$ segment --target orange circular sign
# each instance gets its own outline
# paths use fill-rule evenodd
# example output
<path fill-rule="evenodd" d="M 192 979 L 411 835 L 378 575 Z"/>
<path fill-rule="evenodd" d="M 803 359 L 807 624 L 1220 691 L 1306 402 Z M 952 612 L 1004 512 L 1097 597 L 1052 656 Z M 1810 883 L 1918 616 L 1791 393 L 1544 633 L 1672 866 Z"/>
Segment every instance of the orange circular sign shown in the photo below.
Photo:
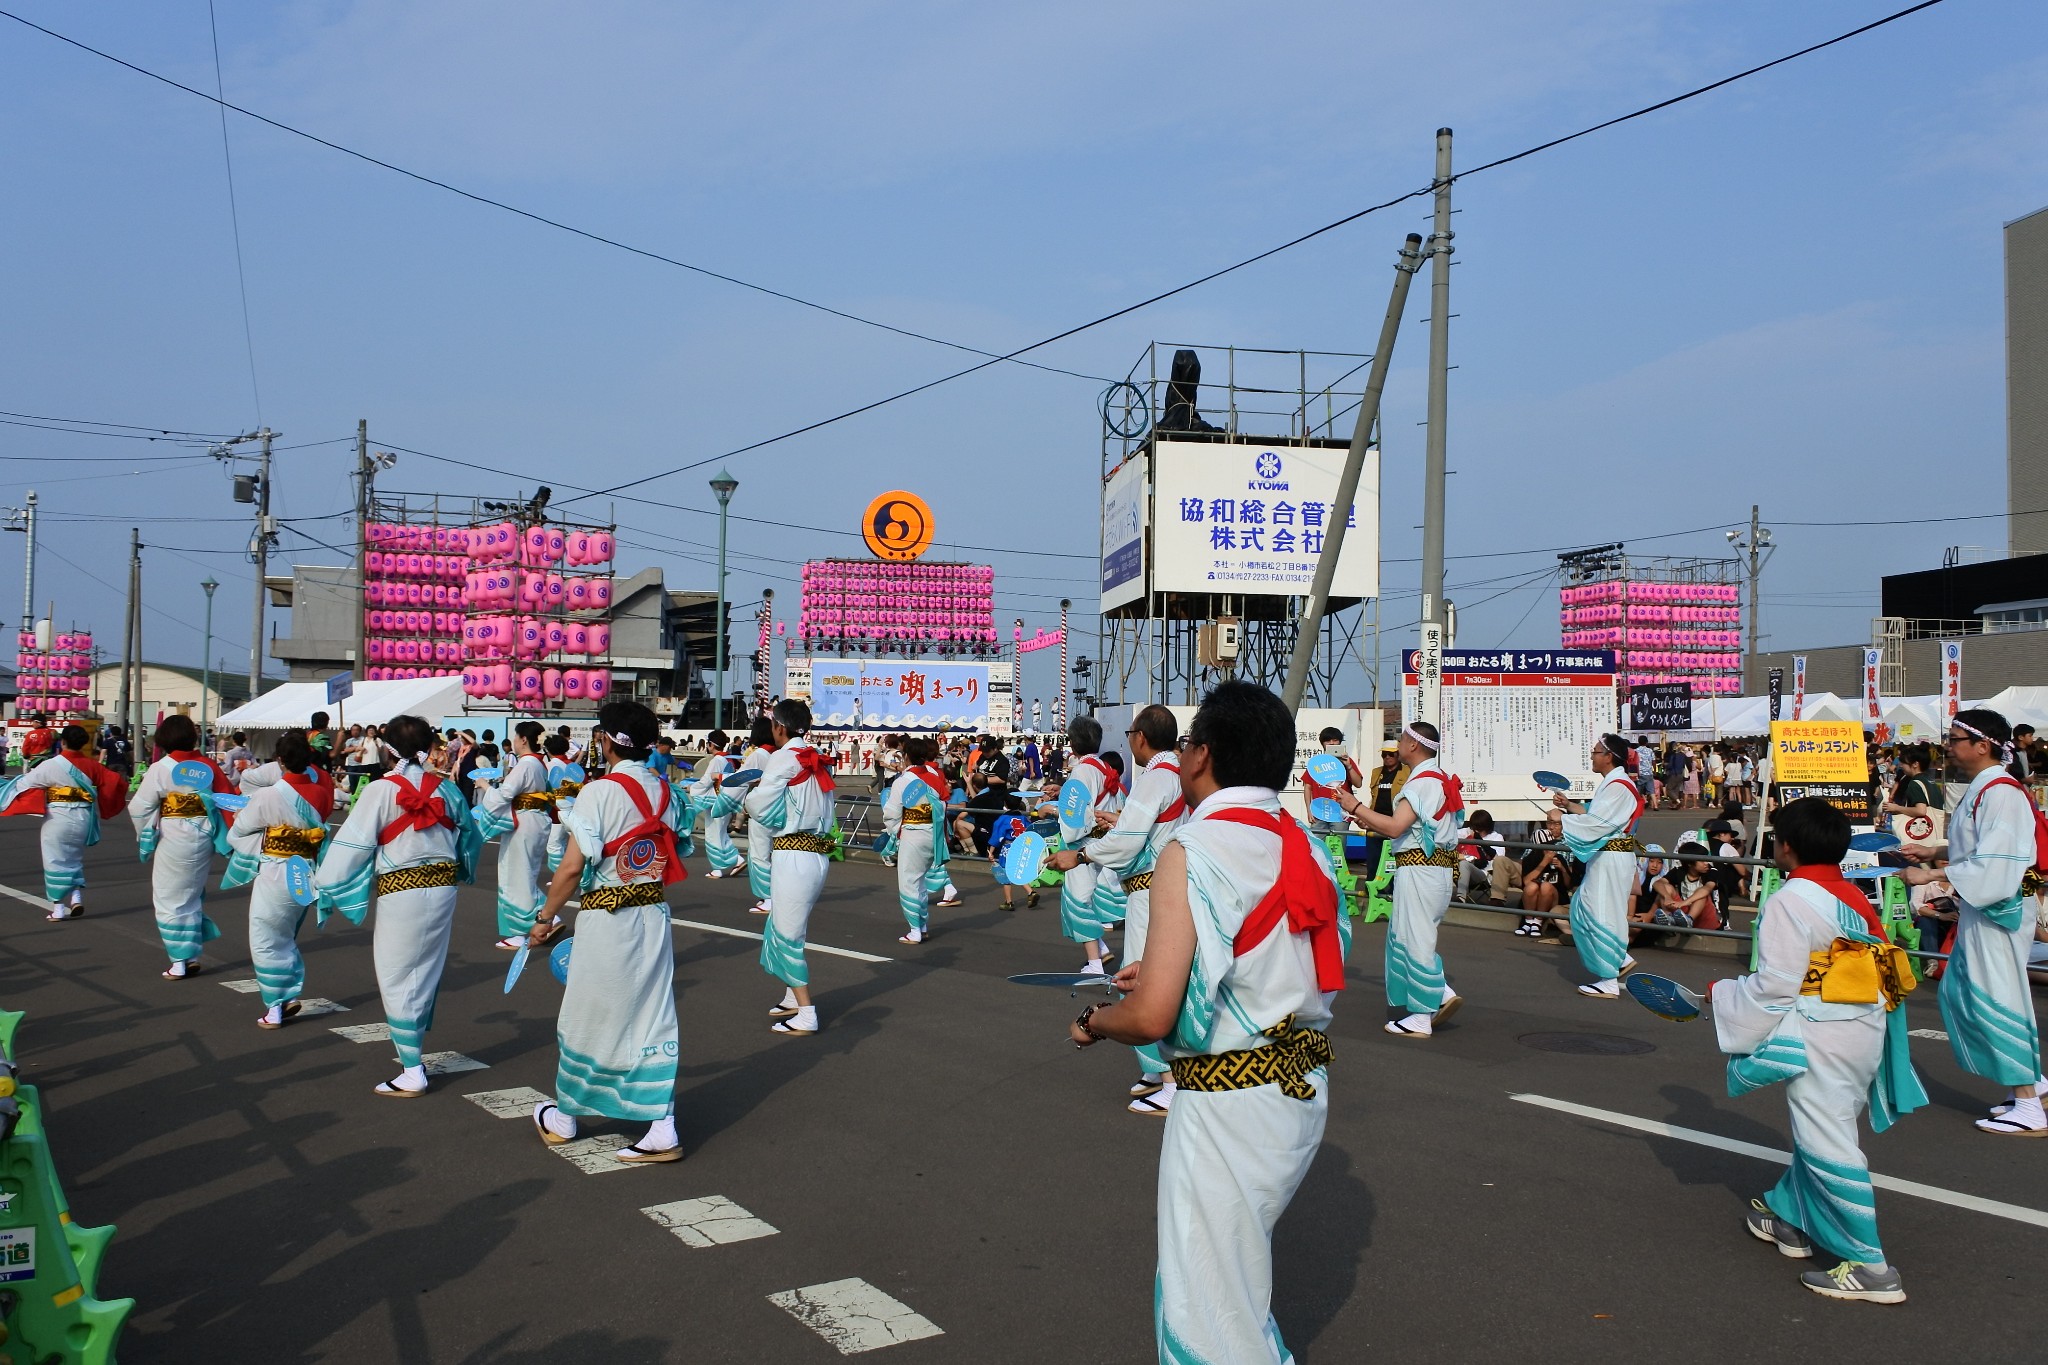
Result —
<path fill-rule="evenodd" d="M 893 562 L 908 562 L 919 558 L 931 545 L 934 532 L 934 519 L 928 506 L 919 496 L 898 489 L 879 495 L 867 506 L 862 527 L 863 538 L 869 550 L 880 559 Z"/>

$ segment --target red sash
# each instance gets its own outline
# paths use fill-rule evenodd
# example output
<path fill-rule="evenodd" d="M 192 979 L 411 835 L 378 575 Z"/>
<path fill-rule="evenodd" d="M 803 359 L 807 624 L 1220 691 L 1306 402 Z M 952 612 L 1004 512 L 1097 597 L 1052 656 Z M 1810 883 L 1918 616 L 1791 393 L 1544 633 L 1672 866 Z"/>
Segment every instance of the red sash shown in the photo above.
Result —
<path fill-rule="evenodd" d="M 1409 779 L 1410 783 L 1419 780 L 1437 780 L 1443 789 L 1444 802 L 1443 807 L 1436 818 L 1442 818 L 1466 809 L 1462 794 L 1462 780 L 1455 775 L 1447 774 L 1440 771 L 1412 773 Z M 1638 802 L 1638 815 L 1641 810 Z"/>
<path fill-rule="evenodd" d="M 661 804 L 659 808 L 652 805 L 640 783 L 623 773 L 607 773 L 595 782 L 613 782 L 625 790 L 642 817 L 642 822 L 603 844 L 602 851 L 608 858 L 643 837 L 653 839 L 664 861 L 662 878 L 664 885 L 683 880 L 687 872 L 677 851 L 674 831 L 662 817 L 670 797 L 667 782 L 658 782 Z"/>
<path fill-rule="evenodd" d="M 1272 888 L 1247 916 L 1233 942 L 1233 956 L 1242 957 L 1265 941 L 1284 919 L 1290 931 L 1308 933 L 1315 963 L 1318 988 L 1326 993 L 1344 989 L 1342 944 L 1337 920 L 1338 906 L 1336 889 L 1311 848 L 1307 834 L 1295 820 L 1252 808 L 1225 808 L 1205 818 L 1243 824 L 1277 835 L 1281 841 L 1280 871 Z"/>
<path fill-rule="evenodd" d="M 1620 829 L 1619 834 L 1627 834 L 1633 830 L 1643 811 L 1645 803 L 1644 795 L 1624 769 L 1618 767 L 1609 771 L 1619 774 L 1618 780 L 1623 784 L 1633 800 L 1633 812 L 1627 821 Z M 1600 791 L 1607 783 L 1605 779 L 1597 786 L 1594 795 L 1596 799 Z M 1592 800 L 1588 799 L 1587 808 L 1590 813 Z"/>
<path fill-rule="evenodd" d="M 82 753 L 63 751 L 60 756 L 92 783 L 95 792 L 97 810 L 102 819 L 112 818 L 126 806 L 126 784 L 120 776 Z M 32 788 L 24 791 L 0 811 L 0 815 L 48 815 L 48 788 Z"/>
<path fill-rule="evenodd" d="M 950 795 L 950 786 L 942 774 L 932 765 L 916 765 L 908 770 L 925 783 L 933 792 L 937 800 L 943 804 Z"/>
<path fill-rule="evenodd" d="M 399 792 L 397 803 L 401 814 L 378 833 L 379 846 L 388 844 L 405 832 L 425 832 L 438 825 L 452 830 L 456 828 L 454 818 L 447 811 L 444 800 L 436 793 L 442 778 L 441 774 L 429 771 L 424 773 L 417 788 L 399 773 L 393 772 L 380 779 L 394 784 Z"/>
<path fill-rule="evenodd" d="M 1091 766 L 1101 773 L 1104 782 L 1102 797 L 1112 797 L 1120 795 L 1122 790 L 1121 779 L 1117 773 L 1098 757 L 1090 755 L 1079 760 L 1082 765 Z"/>
<path fill-rule="evenodd" d="M 1889 941 L 1882 922 L 1865 893 L 1842 875 L 1841 869 L 1835 865 L 1805 865 L 1791 871 L 1788 880 L 1803 880 L 1813 883 L 1859 913 L 1871 933 L 1882 941 Z"/>
<path fill-rule="evenodd" d="M 310 770 L 312 778 L 281 770 L 282 780 L 313 809 L 324 823 L 331 815 L 335 798 L 335 788 L 331 775 L 317 767 Z"/>
<path fill-rule="evenodd" d="M 799 775 L 791 779 L 788 785 L 794 787 L 815 780 L 822 792 L 830 794 L 835 790 L 831 760 L 815 749 L 807 746 L 787 750 L 798 763 L 800 770 Z"/>
<path fill-rule="evenodd" d="M 1188 810 L 1184 793 L 1177 796 L 1171 804 L 1162 810 L 1157 818 L 1158 824 L 1179 819 Z M 1179 775 L 1178 764 L 1170 760 L 1160 765 L 1159 770 Z"/>

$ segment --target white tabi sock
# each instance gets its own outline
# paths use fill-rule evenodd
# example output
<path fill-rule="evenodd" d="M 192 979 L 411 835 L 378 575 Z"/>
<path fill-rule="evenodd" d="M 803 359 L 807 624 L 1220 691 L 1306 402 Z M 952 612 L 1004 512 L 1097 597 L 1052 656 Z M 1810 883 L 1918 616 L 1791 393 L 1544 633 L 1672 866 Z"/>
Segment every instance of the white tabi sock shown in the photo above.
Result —
<path fill-rule="evenodd" d="M 947 900 L 959 899 L 959 893 L 957 887 L 949 881 L 946 886 L 943 894 L 942 899 Z"/>
<path fill-rule="evenodd" d="M 1141 1080 L 1147 1084 L 1159 1084 L 1163 1082 L 1169 1073 L 1141 1072 Z"/>
<path fill-rule="evenodd" d="M 2048 1113 L 2045 1112 L 2039 1095 L 2032 1097 L 2014 1097 L 2013 1108 L 2005 1114 L 2004 1118 L 2028 1128 L 2038 1128 L 2048 1125 Z"/>
<path fill-rule="evenodd" d="M 562 1112 L 559 1108 L 553 1105 L 549 1105 L 541 1111 L 540 1120 L 547 1130 L 557 1136 L 567 1139 L 574 1139 L 578 1132 L 578 1125 L 575 1118 Z"/>
<path fill-rule="evenodd" d="M 646 1133 L 634 1145 L 644 1151 L 660 1151 L 675 1147 L 679 1144 L 673 1113 L 651 1124 Z"/>
<path fill-rule="evenodd" d="M 1110 946 L 1105 938 L 1099 938 L 1096 942 L 1096 946 L 1101 954 L 1106 957 L 1111 953 Z"/>
<path fill-rule="evenodd" d="M 779 1008 L 793 1009 L 798 1007 L 798 1001 L 793 988 L 786 989 Z"/>
<path fill-rule="evenodd" d="M 183 978 L 187 973 L 187 966 L 184 961 L 174 960 L 170 964 L 167 975 L 173 978 Z"/>
<path fill-rule="evenodd" d="M 68 895 L 65 903 L 74 909 L 82 903 L 82 888 L 74 888 Z"/>
<path fill-rule="evenodd" d="M 392 1084 L 397 1088 L 413 1091 L 422 1091 L 428 1088 L 428 1077 L 423 1065 L 417 1065 L 404 1069 Z"/>
<path fill-rule="evenodd" d="M 269 1007 L 264 1017 L 265 1022 L 275 1025 L 283 1023 L 283 1007 L 281 1003 Z"/>
<path fill-rule="evenodd" d="M 799 1009 L 798 1013 L 788 1021 L 792 1028 L 815 1031 L 819 1028 L 817 1010 L 813 1007 L 807 1006 Z"/>

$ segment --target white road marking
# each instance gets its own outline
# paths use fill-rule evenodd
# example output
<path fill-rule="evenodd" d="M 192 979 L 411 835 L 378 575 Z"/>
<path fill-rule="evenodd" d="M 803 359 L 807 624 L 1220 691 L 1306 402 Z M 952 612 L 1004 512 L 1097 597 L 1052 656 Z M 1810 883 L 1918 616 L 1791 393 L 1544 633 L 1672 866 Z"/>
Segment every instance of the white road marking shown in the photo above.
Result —
<path fill-rule="evenodd" d="M 1930 1029 L 1908 1029 L 1909 1036 L 1937 1041 L 1949 1041 L 1950 1036 L 1947 1032 Z"/>
<path fill-rule="evenodd" d="M 325 998 L 302 998 L 299 1003 L 301 1007 L 298 1018 L 306 1018 L 341 1012 L 349 1012 L 351 1008 Z"/>
<path fill-rule="evenodd" d="M 463 1098 L 479 1106 L 494 1117 L 501 1119 L 517 1119 L 530 1117 L 534 1105 L 550 1100 L 549 1096 L 526 1086 L 502 1090 L 468 1093 Z"/>
<path fill-rule="evenodd" d="M 232 980 L 225 980 L 218 983 L 224 988 L 243 994 L 256 993 L 260 990 L 260 983 L 254 978 L 243 978 Z"/>
<path fill-rule="evenodd" d="M 677 918 L 672 916 L 671 924 L 702 931 L 762 941 L 764 934 L 720 925 Z M 806 951 L 841 957 L 871 963 L 885 963 L 895 960 L 887 957 L 807 942 Z"/>
<path fill-rule="evenodd" d="M 648 1168 L 645 1164 L 619 1162 L 613 1158 L 613 1153 L 632 1144 L 632 1139 L 624 1135 L 608 1134 L 574 1141 L 548 1149 L 571 1163 L 584 1173 L 593 1174 Z"/>
<path fill-rule="evenodd" d="M 704 1248 L 774 1235 L 780 1231 L 722 1196 L 709 1196 L 642 1208 L 641 1212 L 658 1224 L 672 1231 L 677 1238 L 693 1248 Z"/>
<path fill-rule="evenodd" d="M 389 1040 L 390 1036 L 389 1023 L 379 1022 L 362 1025 L 333 1027 L 331 1031 L 355 1043 L 366 1043 Z"/>
<path fill-rule="evenodd" d="M 32 895 L 4 885 L 0 885 L 0 893 L 30 905 L 46 913 L 53 909 L 53 903 L 46 898 Z"/>
<path fill-rule="evenodd" d="M 422 1054 L 422 1064 L 428 1076 L 446 1075 L 478 1070 L 489 1069 L 489 1065 L 454 1051 L 444 1051 Z"/>
<path fill-rule="evenodd" d="M 842 1354 L 855 1354 L 903 1342 L 944 1334 L 943 1330 L 915 1311 L 859 1278 L 852 1278 L 769 1295 L 769 1300 L 818 1333 Z"/>
<path fill-rule="evenodd" d="M 1532 1094 L 1510 1094 L 1510 1099 L 1560 1112 L 1784 1165 L 1791 1163 L 1791 1153 L 1705 1132 Z M 1870 1179 L 1875 1187 L 2048 1229 L 2048 1213 L 1873 1172 Z"/>

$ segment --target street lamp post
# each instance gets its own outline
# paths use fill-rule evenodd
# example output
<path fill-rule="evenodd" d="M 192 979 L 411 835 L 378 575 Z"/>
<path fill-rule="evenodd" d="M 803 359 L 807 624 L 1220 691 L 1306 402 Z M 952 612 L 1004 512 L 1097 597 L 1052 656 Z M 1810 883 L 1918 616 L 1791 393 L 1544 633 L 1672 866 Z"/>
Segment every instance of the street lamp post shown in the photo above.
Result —
<path fill-rule="evenodd" d="M 202 658 L 202 689 L 200 730 L 203 743 L 207 742 L 208 712 L 212 687 L 211 676 L 211 619 L 214 593 L 220 585 L 210 574 L 200 585 L 204 591 L 206 599 L 205 618 L 205 646 Z"/>
<path fill-rule="evenodd" d="M 723 468 L 709 483 L 719 502 L 719 538 L 716 618 L 715 623 L 715 685 L 713 729 L 723 729 L 724 682 L 727 642 L 726 637 L 726 571 L 727 513 L 730 500 L 739 482 Z"/>

